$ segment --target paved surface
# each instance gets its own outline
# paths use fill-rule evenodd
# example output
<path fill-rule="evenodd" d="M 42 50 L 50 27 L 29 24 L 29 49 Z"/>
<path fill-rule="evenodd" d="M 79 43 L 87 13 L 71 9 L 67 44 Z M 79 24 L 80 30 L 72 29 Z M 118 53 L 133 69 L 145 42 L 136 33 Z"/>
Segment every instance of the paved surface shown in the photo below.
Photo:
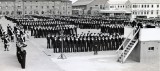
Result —
<path fill-rule="evenodd" d="M 160 71 L 160 70 L 157 69 L 160 68 L 160 66 L 157 64 L 159 63 L 151 64 L 144 64 L 130 60 L 129 58 L 126 63 L 123 64 L 116 62 L 117 57 L 115 53 L 115 51 L 102 51 L 97 55 L 93 55 L 93 52 L 75 53 L 65 53 L 65 57 L 66 55 L 67 59 L 57 59 L 60 54 L 61 53 L 52 53 L 52 49 L 46 49 L 46 39 L 44 38 L 34 39 L 32 36 L 29 41 L 25 42 L 29 45 L 26 47 L 27 53 L 26 69 L 23 70 L 18 62 L 17 58 L 16 57 L 16 49 L 15 44 L 13 41 L 11 44 L 10 51 L 4 51 L 3 44 L 0 39 L 0 42 L 0 64 L 0 71 L 76 71 L 74 70 L 79 71 L 136 71 Z M 52 56 L 47 56 L 50 55 Z"/>

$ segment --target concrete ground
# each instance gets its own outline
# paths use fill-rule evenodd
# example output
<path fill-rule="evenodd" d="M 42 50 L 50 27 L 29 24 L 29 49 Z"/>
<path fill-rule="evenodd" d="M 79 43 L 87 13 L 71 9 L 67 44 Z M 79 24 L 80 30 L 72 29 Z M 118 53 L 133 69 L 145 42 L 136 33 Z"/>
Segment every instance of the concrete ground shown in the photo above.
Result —
<path fill-rule="evenodd" d="M 145 64 L 133 61 L 130 59 L 129 59 L 123 64 L 116 62 L 117 58 L 117 53 L 116 55 L 115 51 L 104 51 L 98 52 L 98 55 L 93 55 L 93 52 L 89 52 L 73 53 L 64 53 L 64 55 L 68 58 L 66 59 L 57 59 L 60 55 L 60 53 L 52 53 L 52 49 L 46 49 L 46 39 L 44 38 L 36 38 L 31 37 L 29 41 L 26 42 L 28 46 L 26 48 L 27 54 L 26 65 L 26 69 L 21 69 L 21 67 L 16 57 L 16 49 L 15 42 L 12 42 L 11 44 L 10 51 L 4 51 L 4 46 L 0 39 L 0 71 L 76 71 L 74 70 L 79 71 L 160 71 L 160 70 L 159 62 L 152 64 Z M 50 55 L 52 56 L 47 56 Z"/>

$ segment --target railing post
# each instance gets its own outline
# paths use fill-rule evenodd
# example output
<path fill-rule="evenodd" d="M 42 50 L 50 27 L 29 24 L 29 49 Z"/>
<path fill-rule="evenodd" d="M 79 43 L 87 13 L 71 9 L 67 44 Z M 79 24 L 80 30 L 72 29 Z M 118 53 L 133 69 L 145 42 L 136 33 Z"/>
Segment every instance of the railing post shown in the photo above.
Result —
<path fill-rule="evenodd" d="M 127 47 L 135 37 L 140 30 L 140 28 L 138 28 L 138 30 L 136 32 L 133 36 L 133 37 L 128 43 L 123 50 L 121 54 L 122 54 L 122 63 L 123 63 L 125 58 L 124 55 L 125 50 Z"/>

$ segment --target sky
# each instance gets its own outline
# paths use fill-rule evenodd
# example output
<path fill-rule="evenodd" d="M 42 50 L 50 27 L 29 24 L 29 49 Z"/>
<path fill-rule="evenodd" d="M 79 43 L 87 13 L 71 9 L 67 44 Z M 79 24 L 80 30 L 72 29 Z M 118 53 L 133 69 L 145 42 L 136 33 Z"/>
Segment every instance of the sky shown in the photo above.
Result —
<path fill-rule="evenodd" d="M 78 0 L 69 0 L 73 2 L 71 3 L 73 3 Z"/>

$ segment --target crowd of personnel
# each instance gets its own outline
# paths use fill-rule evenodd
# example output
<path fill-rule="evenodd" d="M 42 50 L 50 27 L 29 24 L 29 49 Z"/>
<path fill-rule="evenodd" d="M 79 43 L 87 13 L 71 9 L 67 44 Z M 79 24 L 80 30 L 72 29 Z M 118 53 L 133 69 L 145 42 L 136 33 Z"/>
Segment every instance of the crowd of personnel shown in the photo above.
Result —
<path fill-rule="evenodd" d="M 118 49 L 118 47 L 122 44 L 123 38 L 123 37 L 118 35 L 112 36 L 111 36 L 104 34 L 99 34 L 93 33 L 95 34 L 89 33 L 88 34 L 84 35 L 86 34 L 82 34 L 77 36 L 68 36 L 62 35 L 58 36 L 50 35 L 47 36 L 47 48 L 53 48 L 53 52 L 55 53 L 64 52 L 83 52 L 98 51 L 114 50 Z"/>
<path fill-rule="evenodd" d="M 123 35 L 124 33 L 124 25 L 121 25 L 118 24 L 114 25 L 102 25 L 101 28 L 101 32 L 104 33 L 109 33 L 111 35 L 116 34 Z"/>
<path fill-rule="evenodd" d="M 48 34 L 53 35 L 60 35 L 61 34 L 61 30 L 65 31 L 64 32 L 64 35 L 70 35 L 78 33 L 77 32 L 77 28 L 76 28 L 73 26 L 67 26 L 63 25 L 65 26 L 50 27 L 41 27 L 43 26 L 39 27 L 32 27 L 31 32 L 31 36 L 35 36 L 35 38 L 41 38 L 42 36 L 42 38 L 47 36 Z"/>
<path fill-rule="evenodd" d="M 118 48 L 122 42 L 123 38 L 122 36 L 124 33 L 124 26 L 130 24 L 128 19 L 114 18 L 109 18 L 111 19 L 105 18 L 99 18 L 101 17 L 95 18 L 90 18 L 66 17 L 57 17 L 55 18 L 50 18 L 46 19 L 38 18 L 25 18 L 19 19 L 7 18 L 15 22 L 19 25 L 21 25 L 24 29 L 24 31 L 31 31 L 31 36 L 33 36 L 36 38 L 47 38 L 47 48 L 53 48 L 54 50 L 54 52 L 62 52 L 61 47 L 62 49 L 62 41 L 64 41 L 63 44 L 64 48 L 63 52 L 84 52 L 96 50 L 94 48 L 99 51 L 111 50 L 115 50 L 118 49 Z M 97 29 L 101 29 L 101 32 L 97 33 L 93 33 L 77 34 L 77 28 L 84 29 L 90 29 L 92 30 Z M 63 39 L 61 35 L 61 34 L 63 34 Z M 103 35 L 106 34 L 108 35 Z"/>
<path fill-rule="evenodd" d="M 3 28 L 0 24 L 0 36 L 2 40 L 3 43 L 4 41 L 4 48 L 5 50 L 3 51 L 9 51 L 9 47 L 11 47 L 10 43 L 12 42 L 16 42 L 13 40 L 16 40 L 17 53 L 15 54 L 17 54 L 17 58 L 19 62 L 20 63 L 22 68 L 24 69 L 25 68 L 26 54 L 26 50 L 23 50 L 25 49 L 23 48 L 28 46 L 24 43 L 25 41 L 24 32 L 22 28 L 21 27 L 23 26 L 15 26 L 13 27 L 15 28 L 11 27 L 8 23 L 7 30 L 4 30 L 4 25 Z M 17 38 L 14 38 L 15 37 Z"/>
<path fill-rule="evenodd" d="M 13 34 L 11 26 L 8 25 L 7 28 L 7 30 L 4 30 L 2 26 L 0 24 L 0 35 L 1 39 L 4 44 L 4 48 L 5 50 L 3 51 L 9 51 L 9 46 L 11 45 L 8 43 L 12 41 L 13 43 L 14 39 Z"/>

